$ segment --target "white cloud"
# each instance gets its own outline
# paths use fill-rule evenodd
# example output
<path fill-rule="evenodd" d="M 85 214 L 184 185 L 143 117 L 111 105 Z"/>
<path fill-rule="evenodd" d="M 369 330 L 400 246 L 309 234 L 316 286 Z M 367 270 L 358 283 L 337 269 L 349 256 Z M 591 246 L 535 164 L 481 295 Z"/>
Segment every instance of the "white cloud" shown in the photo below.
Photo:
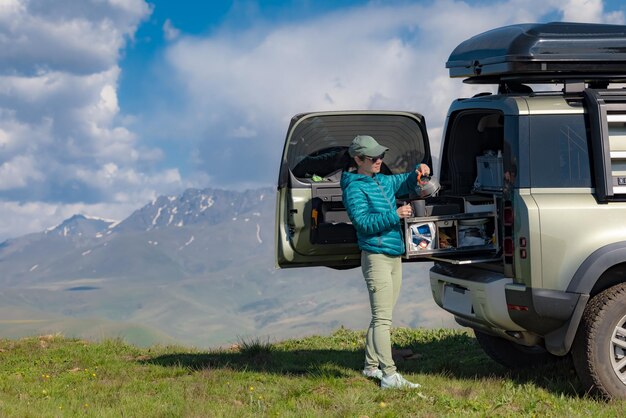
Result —
<path fill-rule="evenodd" d="M 127 191 L 135 186 L 138 188 L 150 190 L 149 195 L 152 196 L 155 190 L 160 188 L 172 190 L 176 190 L 185 186 L 178 169 L 171 169 L 165 170 L 155 173 L 149 175 L 130 168 L 122 168 L 113 163 L 108 163 L 96 169 L 88 169 L 81 167 L 76 168 L 75 176 L 89 186 L 99 189 L 115 190 L 117 194 L 119 190 Z"/>
<path fill-rule="evenodd" d="M 257 136 L 257 132 L 245 126 L 240 126 L 238 127 L 232 131 L 231 136 L 237 138 L 252 138 Z"/>
<path fill-rule="evenodd" d="M 10 215 L 0 220 L 0 240 L 21 224 L 20 234 L 32 231 L 31 227 L 49 226 L 78 208 L 96 208 L 104 216 L 115 217 L 105 212 L 108 206 L 113 213 L 135 209 L 163 191 L 175 191 L 187 185 L 176 170 L 159 170 L 151 167 L 164 157 L 163 152 L 157 148 L 139 145 L 137 134 L 124 124 L 127 119 L 120 112 L 117 93 L 120 70 L 118 64 L 121 50 L 133 36 L 138 26 L 152 11 L 145 0 L 56 0 L 3 0 L 0 5 L 0 210 Z M 39 220 L 23 224 L 33 207 L 41 209 Z M 120 190 L 126 197 L 120 201 Z"/>
<path fill-rule="evenodd" d="M 218 31 L 209 37 L 182 36 L 168 48 L 166 57 L 174 75 L 173 79 L 181 88 L 184 107 L 161 119 L 168 126 L 160 125 L 162 131 L 185 132 L 188 138 L 196 138 L 198 169 L 205 169 L 222 184 L 238 186 L 247 179 L 240 165 L 256 166 L 266 182 L 273 182 L 285 131 L 292 115 L 306 111 L 342 109 L 400 109 L 422 112 L 426 117 L 435 156 L 438 152 L 439 136 L 447 109 L 453 98 L 469 96 L 479 91 L 493 91 L 494 87 L 463 85 L 460 79 L 450 79 L 444 65 L 452 49 L 460 42 L 480 32 L 504 25 L 540 21 L 546 17 L 561 16 L 567 20 L 581 20 L 586 16 L 596 21 L 612 22 L 623 18 L 620 13 L 605 13 L 602 1 L 513 0 L 475 4 L 462 1 L 442 0 L 436 2 L 387 5 L 382 2 L 346 9 L 307 20 L 250 28 L 247 32 Z M 241 142 L 225 140 L 223 132 L 230 133 L 231 138 L 247 138 L 246 132 L 254 132 L 261 140 L 247 143 L 244 150 Z"/>
<path fill-rule="evenodd" d="M 100 93 L 100 101 L 97 106 L 104 110 L 113 115 L 117 114 L 119 110 L 116 91 L 112 85 L 106 84 L 102 89 Z"/>
<path fill-rule="evenodd" d="M 166 40 L 171 41 L 176 39 L 180 36 L 181 32 L 180 30 L 175 27 L 172 23 L 170 19 L 166 19 L 163 25 L 163 32 Z"/>
<path fill-rule="evenodd" d="M 28 233 L 43 231 L 50 227 L 58 224 L 75 214 L 82 213 L 109 219 L 122 220 L 137 208 L 135 201 L 131 200 L 129 202 L 86 204 L 81 203 L 69 204 L 55 204 L 38 201 L 25 202 L 7 201 L 0 201 L 0 219 L 11 219 L 11 222 L 0 222 L 0 237 L 4 238 L 21 236 Z"/>
<path fill-rule="evenodd" d="M 97 154 L 99 135 L 115 131 L 114 119 L 119 110 L 117 102 L 116 88 L 120 70 L 117 65 L 119 50 L 124 44 L 126 36 L 134 32 L 136 26 L 145 15 L 148 6 L 142 1 L 113 2 L 109 4 L 98 1 L 82 1 L 79 8 L 74 1 L 64 9 L 63 1 L 52 6 L 48 1 L 32 0 L 19 2 L 19 7 L 12 7 L 10 16 L 2 14 L 6 24 L 0 27 L 0 129 L 11 126 L 28 126 L 30 133 L 45 121 L 48 130 L 45 135 L 41 130 L 24 141 L 30 152 L 49 153 L 50 148 L 62 152 L 64 142 L 73 142 L 79 145 L 83 154 Z M 126 9 L 136 13 L 122 13 Z M 144 9 L 139 8 L 138 4 L 144 4 Z M 6 156 L 0 153 L 0 161 Z"/>
<path fill-rule="evenodd" d="M 603 23 L 624 24 L 624 14 L 620 12 L 604 13 L 604 5 L 602 0 L 566 0 L 553 3 L 558 6 L 563 15 L 563 21 L 576 22 Z"/>
<path fill-rule="evenodd" d="M 450 52 L 461 40 L 489 28 L 538 17 L 540 13 L 555 9 L 538 1 L 524 2 L 516 0 L 474 7 L 463 2 L 446 0 L 425 4 L 395 6 L 373 5 L 348 9 L 311 20 L 272 26 L 268 29 L 255 27 L 244 33 L 219 32 L 211 37 L 182 37 L 167 50 L 167 60 L 183 90 L 185 107 L 170 118 L 163 119 L 172 131 L 195 129 L 186 136 L 204 138 L 199 145 L 201 165 L 225 185 L 240 185 L 246 178 L 239 165 L 264 165 L 258 169 L 266 182 L 273 181 L 285 130 L 292 115 L 305 111 L 341 109 L 401 109 L 425 113 L 430 128 L 440 128 L 451 99 L 478 90 L 449 79 L 444 64 Z M 233 137 L 248 138 L 244 133 L 253 132 L 263 140 L 250 144 L 243 153 L 240 143 L 225 141 L 223 132 L 231 132 Z M 203 149 L 211 160 L 202 161 Z"/>
<path fill-rule="evenodd" d="M 148 149 L 145 153 L 138 147 L 136 135 L 126 127 L 117 124 L 116 118 L 119 112 L 116 89 L 120 69 L 114 65 L 108 70 L 86 75 L 63 72 L 48 72 L 33 76 L 0 76 L 0 129 L 4 133 L 0 151 L 0 163 L 5 162 L 17 154 L 37 161 L 37 169 L 45 175 L 29 179 L 52 184 L 54 180 L 72 181 L 66 173 L 58 173 L 68 167 L 79 166 L 88 171 L 90 167 L 112 163 L 131 166 L 140 161 L 151 161 L 162 156 L 161 151 Z M 13 187 L 26 187 L 24 182 L 13 182 Z M 102 189 L 99 192 L 105 200 L 109 190 Z M 55 187 L 64 187 L 60 181 Z"/>
<path fill-rule="evenodd" d="M 85 74 L 106 70 L 117 63 L 118 52 L 124 45 L 126 37 L 132 37 L 140 21 L 150 13 L 150 6 L 143 0 L 115 1 L 89 0 L 57 0 L 53 2 L 46 0 L 14 0 L 4 4 L 0 11 L 0 71 L 5 72 L 13 71 L 24 74 L 36 74 L 42 71 L 60 71 Z"/>
<path fill-rule="evenodd" d="M 32 156 L 19 155 L 12 159 L 1 164 L 0 167 L 0 190 L 11 189 L 17 187 L 23 187 L 27 185 L 30 180 L 42 180 L 44 176 L 42 172 L 38 170 L 36 162 Z"/>
<path fill-rule="evenodd" d="M 142 0 L 108 0 L 109 3 L 114 6 L 129 13 L 131 15 L 144 15 L 153 7 Z"/>

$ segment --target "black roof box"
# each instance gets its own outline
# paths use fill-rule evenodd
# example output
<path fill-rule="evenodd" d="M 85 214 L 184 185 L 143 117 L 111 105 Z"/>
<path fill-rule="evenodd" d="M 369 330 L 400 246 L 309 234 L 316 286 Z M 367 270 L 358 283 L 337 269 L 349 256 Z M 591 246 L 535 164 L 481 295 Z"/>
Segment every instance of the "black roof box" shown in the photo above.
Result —
<path fill-rule="evenodd" d="M 468 83 L 497 83 L 508 80 L 522 82 L 563 82 L 567 80 L 586 81 L 602 80 L 607 81 L 626 81 L 626 26 L 599 24 L 554 22 L 542 24 L 519 24 L 494 29 L 475 36 L 459 44 L 451 54 L 446 64 L 451 77 L 466 77 Z"/>

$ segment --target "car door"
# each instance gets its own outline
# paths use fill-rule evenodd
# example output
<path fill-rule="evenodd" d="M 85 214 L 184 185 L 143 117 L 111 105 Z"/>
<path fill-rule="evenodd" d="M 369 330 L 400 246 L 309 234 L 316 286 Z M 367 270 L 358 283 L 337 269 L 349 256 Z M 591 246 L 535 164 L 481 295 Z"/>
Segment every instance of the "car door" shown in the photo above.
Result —
<path fill-rule="evenodd" d="M 300 114 L 292 118 L 287 133 L 280 166 L 277 191 L 275 247 L 277 266 L 282 267 L 326 266 L 336 268 L 350 268 L 360 265 L 360 253 L 357 245 L 356 234 L 343 205 L 340 184 L 341 173 L 350 161 L 347 149 L 356 135 L 371 135 L 388 148 L 381 171 L 385 174 L 403 173 L 414 169 L 415 165 L 422 162 L 432 165 L 428 138 L 423 116 L 417 113 L 384 111 L 345 112 L 323 112 Z"/>

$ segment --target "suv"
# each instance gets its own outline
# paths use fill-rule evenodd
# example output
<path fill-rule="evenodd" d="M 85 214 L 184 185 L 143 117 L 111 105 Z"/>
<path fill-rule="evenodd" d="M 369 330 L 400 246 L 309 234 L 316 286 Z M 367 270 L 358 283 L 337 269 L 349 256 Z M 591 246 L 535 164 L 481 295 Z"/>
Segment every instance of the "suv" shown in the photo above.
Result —
<path fill-rule="evenodd" d="M 446 65 L 452 77 L 463 77 L 467 83 L 498 84 L 498 93 L 453 101 L 448 112 L 440 158 L 440 195 L 423 199 L 413 195 L 401 200 L 413 200 L 420 216 L 405 220 L 406 261 L 435 261 L 429 275 L 435 303 L 453 314 L 459 324 L 472 328 L 481 347 L 493 359 L 510 368 L 532 367 L 570 354 L 584 388 L 610 398 L 626 398 L 626 91 L 615 84 L 626 82 L 626 27 L 613 25 L 550 23 L 506 26 L 467 39 L 453 51 Z M 408 171 L 418 162 L 432 163 L 424 118 L 413 112 L 311 112 L 294 117 L 289 126 L 279 175 L 276 214 L 276 254 L 278 267 L 326 266 L 336 268 L 352 268 L 360 264 L 355 232 L 343 208 L 339 177 L 348 157 L 345 151 L 356 134 L 369 134 L 389 147 L 383 172 L 396 173 Z M 533 91 L 555 83 L 563 86 L 562 91 Z"/>

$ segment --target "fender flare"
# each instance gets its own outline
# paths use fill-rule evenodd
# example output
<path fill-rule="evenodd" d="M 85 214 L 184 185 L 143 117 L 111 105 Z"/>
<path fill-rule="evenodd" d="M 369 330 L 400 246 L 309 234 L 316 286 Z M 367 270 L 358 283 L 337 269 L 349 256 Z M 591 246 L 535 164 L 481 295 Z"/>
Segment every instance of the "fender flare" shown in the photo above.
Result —
<path fill-rule="evenodd" d="M 580 296 L 570 320 L 558 329 L 551 332 L 544 336 L 546 349 L 553 354 L 562 356 L 568 353 L 570 349 L 578 329 L 584 310 L 589 299 L 591 291 L 599 278 L 605 271 L 614 266 L 626 261 L 626 241 L 622 241 L 607 245 L 598 249 L 588 256 L 579 267 L 573 277 L 566 291 L 579 294 Z"/>
<path fill-rule="evenodd" d="M 621 263 L 626 262 L 626 241 L 621 241 L 604 246 L 598 249 L 588 256 L 579 267 L 573 277 L 566 291 L 568 292 L 583 294 L 589 295 L 598 279 L 605 271 L 614 266 Z"/>

